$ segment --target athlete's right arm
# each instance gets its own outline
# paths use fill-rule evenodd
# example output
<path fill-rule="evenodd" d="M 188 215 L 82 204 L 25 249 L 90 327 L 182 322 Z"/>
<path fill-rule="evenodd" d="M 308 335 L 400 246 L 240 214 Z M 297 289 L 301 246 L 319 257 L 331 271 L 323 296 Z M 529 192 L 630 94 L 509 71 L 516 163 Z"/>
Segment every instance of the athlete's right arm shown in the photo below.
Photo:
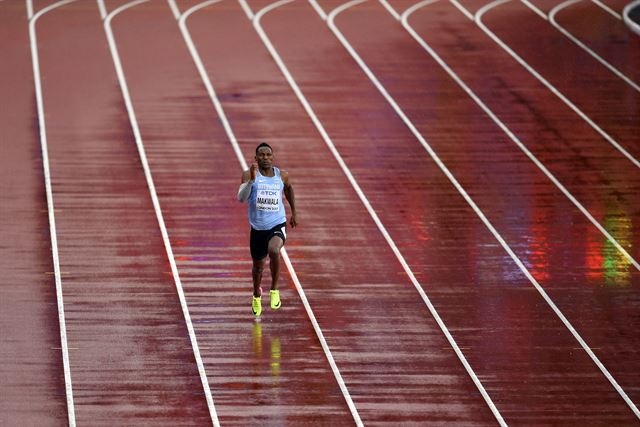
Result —
<path fill-rule="evenodd" d="M 253 162 L 251 165 L 249 170 L 245 170 L 243 173 L 240 187 L 237 195 L 237 199 L 241 202 L 247 201 L 251 193 L 251 189 L 256 177 L 257 171 L 257 163 Z"/>
<path fill-rule="evenodd" d="M 251 178 L 251 171 L 249 170 L 243 171 L 241 184 L 238 191 L 237 197 L 238 201 L 243 202 L 247 201 L 250 195 L 253 182 L 255 182 Z"/>

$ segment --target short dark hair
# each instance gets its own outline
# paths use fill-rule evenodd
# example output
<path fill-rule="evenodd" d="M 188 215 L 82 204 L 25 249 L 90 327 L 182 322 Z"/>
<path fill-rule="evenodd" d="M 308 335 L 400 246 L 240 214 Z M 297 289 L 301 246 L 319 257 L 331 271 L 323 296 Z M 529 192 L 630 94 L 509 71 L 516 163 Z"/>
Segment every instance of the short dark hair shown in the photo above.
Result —
<path fill-rule="evenodd" d="M 256 156 L 258 153 L 259 149 L 263 147 L 268 147 L 273 153 L 273 151 L 272 147 L 268 144 L 264 142 L 262 143 L 260 143 L 256 148 Z"/>

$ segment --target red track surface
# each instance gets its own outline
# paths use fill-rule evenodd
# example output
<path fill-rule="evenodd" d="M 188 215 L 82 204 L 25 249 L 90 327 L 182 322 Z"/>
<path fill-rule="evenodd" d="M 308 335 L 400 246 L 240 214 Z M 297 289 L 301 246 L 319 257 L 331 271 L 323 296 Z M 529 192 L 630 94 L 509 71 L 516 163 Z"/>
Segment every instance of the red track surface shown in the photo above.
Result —
<path fill-rule="evenodd" d="M 45 13 L 36 24 L 74 404 L 77 425 L 211 425 L 212 419 L 156 216 L 96 2 L 80 0 Z M 361 190 L 505 421 L 511 425 L 638 425 L 638 418 L 552 309 L 309 4 L 294 1 L 264 15 L 261 24 Z M 186 24 L 246 160 L 259 141 L 273 144 L 278 165 L 290 172 L 297 197 L 300 227 L 288 233 L 287 251 L 355 407 L 364 425 L 495 425 L 497 421 L 399 261 L 238 3 L 225 0 L 195 12 Z M 245 207 L 234 199 L 242 170 L 167 1 L 151 0 L 115 15 L 111 25 L 149 165 L 219 421 L 223 425 L 353 425 L 354 418 L 288 272 L 283 272 L 283 308 L 255 323 L 250 312 L 250 261 Z M 640 273 L 378 2 L 365 2 L 339 14 L 335 24 L 509 246 L 633 402 L 640 404 Z M 1 418 L 3 425 L 62 425 L 68 417 L 58 318 L 26 10 L 23 1 L 0 1 L 1 94 L 3 98 L 1 176 L 2 287 Z M 450 3 L 439 1 L 414 12 L 408 23 L 591 215 L 636 259 L 640 260 L 640 172 L 636 167 Z M 640 95 L 522 3 L 510 2 L 487 12 L 482 22 L 638 159 L 640 155 Z M 640 66 L 635 37 L 610 15 L 586 1 L 559 13 L 557 22 L 632 78 Z M 460 3 L 474 13 L 488 2 L 469 0 Z M 400 14 L 414 2 L 394 0 L 391 4 Z M 271 1 L 249 0 L 254 14 Z M 343 2 L 320 0 L 326 13 Z M 129 2 L 107 0 L 107 13 Z M 547 12 L 559 2 L 532 2 Z M 177 1 L 181 13 L 199 1 Z M 36 0 L 34 12 L 55 2 Z"/>
<path fill-rule="evenodd" d="M 25 425 L 60 425 L 66 418 L 63 376 L 54 279 L 51 256 L 42 166 L 35 120 L 31 58 L 28 49 L 28 34 L 24 4 L 0 3 L 0 49 L 3 58 L 0 67 L 0 97 L 4 101 L 0 118 L 1 140 L 0 171 L 0 217 L 2 244 L 0 248 L 0 264 L 2 268 L 2 296 L 0 300 L 0 334 L 2 338 L 0 373 L 0 411 L 3 423 L 13 420 Z"/>
<path fill-rule="evenodd" d="M 556 15 L 556 21 L 560 25 L 631 79 L 637 84 L 640 84 L 640 38 L 635 34 L 620 20 L 591 2 L 581 2 L 562 10 Z"/>
<path fill-rule="evenodd" d="M 482 21 L 501 39 L 575 104 L 637 159 L 640 155 L 640 137 L 637 131 L 638 119 L 640 112 L 640 96 L 623 81 L 611 74 L 609 70 L 598 64 L 584 51 L 521 3 L 511 2 L 487 12 Z M 526 34 L 536 34 L 535 45 L 531 43 L 531 38 Z"/>

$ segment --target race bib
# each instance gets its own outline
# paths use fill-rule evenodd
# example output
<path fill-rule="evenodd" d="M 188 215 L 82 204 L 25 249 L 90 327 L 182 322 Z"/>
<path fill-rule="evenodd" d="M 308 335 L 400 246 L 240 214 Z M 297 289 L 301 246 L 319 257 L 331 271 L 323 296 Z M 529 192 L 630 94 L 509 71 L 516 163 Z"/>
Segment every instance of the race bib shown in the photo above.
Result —
<path fill-rule="evenodd" d="M 281 193 L 279 185 L 262 184 L 258 184 L 256 203 L 257 211 L 275 212 L 279 211 Z"/>

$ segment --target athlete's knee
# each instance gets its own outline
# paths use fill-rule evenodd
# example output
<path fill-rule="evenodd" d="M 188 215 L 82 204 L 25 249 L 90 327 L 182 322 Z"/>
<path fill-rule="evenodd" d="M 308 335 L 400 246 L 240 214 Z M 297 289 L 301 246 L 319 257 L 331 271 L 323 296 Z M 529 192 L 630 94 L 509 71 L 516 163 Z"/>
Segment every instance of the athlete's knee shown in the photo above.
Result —
<path fill-rule="evenodd" d="M 276 258 L 280 256 L 280 251 L 283 246 L 283 241 L 280 237 L 276 236 L 275 236 L 269 241 L 268 248 L 268 253 L 271 259 Z"/>
<path fill-rule="evenodd" d="M 268 252 L 270 259 L 279 258 L 280 254 L 280 247 L 276 245 L 271 246 L 271 244 L 269 248 L 268 247 Z"/>
<path fill-rule="evenodd" d="M 263 270 L 264 270 L 264 266 L 262 264 L 260 265 L 256 265 L 254 264 L 252 268 L 252 272 L 255 274 L 262 274 Z"/>

